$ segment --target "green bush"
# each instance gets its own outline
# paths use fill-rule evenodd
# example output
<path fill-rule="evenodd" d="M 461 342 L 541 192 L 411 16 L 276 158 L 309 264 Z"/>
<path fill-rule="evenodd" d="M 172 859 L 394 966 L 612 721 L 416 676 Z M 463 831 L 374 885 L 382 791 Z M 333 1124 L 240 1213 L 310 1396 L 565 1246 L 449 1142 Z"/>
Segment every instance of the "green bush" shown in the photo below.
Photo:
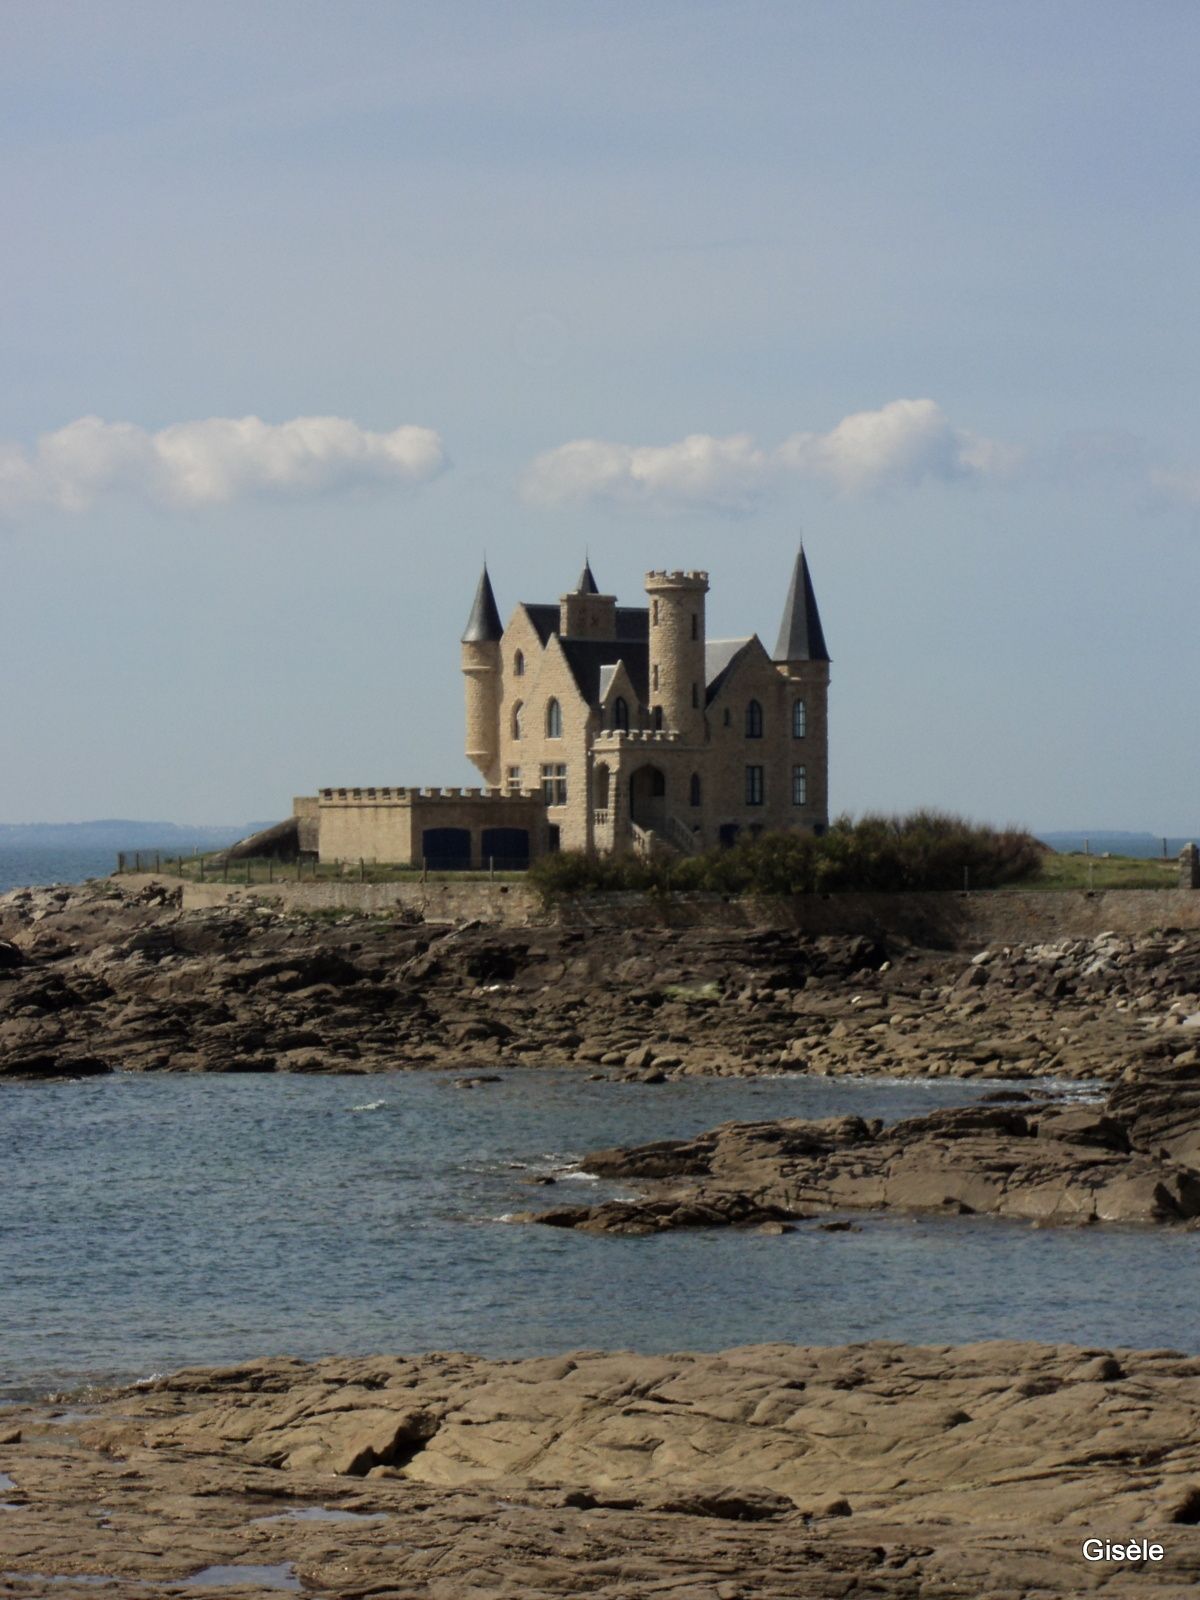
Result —
<path fill-rule="evenodd" d="M 891 891 L 963 888 L 964 878 L 970 888 L 993 888 L 1037 875 L 1043 849 L 1027 832 L 1011 828 L 1000 831 L 940 812 L 920 811 L 904 817 L 869 814 L 857 820 L 841 815 L 823 836 L 789 832 L 742 838 L 732 847 L 668 861 L 648 862 L 634 855 L 590 857 L 580 852 L 562 852 L 540 858 L 531 865 L 528 879 L 547 903 L 570 894 L 622 891 L 667 892 L 713 892 L 734 895 L 784 896 L 817 891 Z"/>

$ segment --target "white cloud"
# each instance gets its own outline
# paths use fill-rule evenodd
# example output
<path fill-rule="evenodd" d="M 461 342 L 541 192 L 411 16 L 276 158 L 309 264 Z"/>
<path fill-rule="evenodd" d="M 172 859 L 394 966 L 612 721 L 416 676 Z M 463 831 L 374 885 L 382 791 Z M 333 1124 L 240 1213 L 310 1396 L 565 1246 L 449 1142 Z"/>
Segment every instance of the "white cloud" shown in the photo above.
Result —
<path fill-rule="evenodd" d="M 190 508 L 223 504 L 257 493 L 305 496 L 368 482 L 421 483 L 443 470 L 447 463 L 440 437 L 431 429 L 408 425 L 379 434 L 339 417 L 300 417 L 277 425 L 255 417 L 206 419 L 175 424 L 152 433 L 132 423 L 110 423 L 90 415 L 39 437 L 32 451 L 10 441 L 0 441 L 0 509 L 11 513 L 44 505 L 68 512 L 84 511 L 103 495 L 130 494 L 167 507 Z"/>
<path fill-rule="evenodd" d="M 1010 475 L 1023 459 L 1019 449 L 955 428 L 935 401 L 900 399 L 875 410 L 851 414 L 826 433 L 796 432 L 772 450 L 760 447 L 746 434 L 721 438 L 698 434 L 666 446 L 635 446 L 590 439 L 576 440 L 536 457 L 523 477 L 522 492 L 530 502 L 553 506 L 594 500 L 668 510 L 706 509 L 732 513 L 747 511 L 782 478 L 793 476 L 824 482 L 847 494 L 913 486 L 926 479 L 976 481 Z"/>
<path fill-rule="evenodd" d="M 760 495 L 771 472 L 770 459 L 744 434 L 721 439 L 697 433 L 667 446 L 631 446 L 597 440 L 577 440 L 538 456 L 525 474 L 522 487 L 526 499 L 551 506 L 597 499 L 629 505 L 684 509 L 704 507 L 729 512 L 746 511 Z"/>

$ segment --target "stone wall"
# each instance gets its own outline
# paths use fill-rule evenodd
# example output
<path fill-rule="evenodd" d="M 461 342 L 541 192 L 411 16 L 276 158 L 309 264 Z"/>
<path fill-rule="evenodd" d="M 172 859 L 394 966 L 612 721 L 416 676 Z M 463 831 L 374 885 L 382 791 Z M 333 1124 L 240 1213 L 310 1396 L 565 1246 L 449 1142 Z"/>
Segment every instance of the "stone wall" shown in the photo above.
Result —
<path fill-rule="evenodd" d="M 467 789 L 382 788 L 322 790 L 319 796 L 320 834 L 320 859 L 322 863 L 366 861 L 403 865 L 421 865 L 424 852 L 424 834 L 427 829 L 461 829 L 470 834 L 471 861 L 479 863 L 486 860 L 485 835 L 489 829 L 523 829 L 528 833 L 531 858 L 545 853 L 545 813 L 539 793 L 515 794 Z"/>
<path fill-rule="evenodd" d="M 184 883 L 184 908 L 255 901 L 302 909 L 340 909 L 372 913 L 402 908 L 435 921 L 480 920 L 506 926 L 524 926 L 555 921 L 566 927 L 640 927 L 791 928 L 806 934 L 889 933 L 938 948 L 978 949 L 991 944 L 1019 945 L 1095 935 L 1107 931 L 1131 937 L 1165 929 L 1200 929 L 1200 892 L 1175 890 L 954 893 L 806 896 L 789 901 L 735 899 L 712 895 L 683 895 L 664 900 L 640 893 L 590 896 L 563 903 L 554 914 L 545 914 L 535 893 L 525 885 L 464 882 L 371 884 L 348 881 L 251 885 Z M 149 876 L 121 878 L 127 886 L 152 881 Z"/>

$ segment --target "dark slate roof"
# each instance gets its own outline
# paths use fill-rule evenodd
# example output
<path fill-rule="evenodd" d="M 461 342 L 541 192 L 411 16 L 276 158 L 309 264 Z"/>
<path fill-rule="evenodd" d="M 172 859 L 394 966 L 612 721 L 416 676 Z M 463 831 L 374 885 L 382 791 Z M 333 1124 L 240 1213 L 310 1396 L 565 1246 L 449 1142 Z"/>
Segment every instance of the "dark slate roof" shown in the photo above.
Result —
<path fill-rule="evenodd" d="M 523 603 L 543 647 L 546 645 L 551 635 L 558 631 L 560 615 L 559 605 Z"/>
<path fill-rule="evenodd" d="M 462 643 L 489 642 L 499 641 L 504 633 L 489 575 L 485 564 L 477 588 L 470 616 L 462 637 Z"/>
<path fill-rule="evenodd" d="M 590 561 L 585 560 L 585 565 L 576 586 L 576 592 L 582 594 L 598 594 L 599 590 L 590 566 Z"/>
<path fill-rule="evenodd" d="M 649 608 L 623 607 L 617 606 L 615 610 L 615 628 L 617 641 L 649 642 Z M 560 610 L 558 605 L 524 602 L 524 606 L 544 648 L 551 636 L 559 631 Z"/>
<path fill-rule="evenodd" d="M 777 661 L 830 661 L 805 554 L 802 546 L 797 557 L 773 659 Z"/>
<path fill-rule="evenodd" d="M 708 641 L 705 648 L 706 704 L 711 704 L 730 676 L 745 651 L 753 642 L 754 636 L 742 639 Z"/>
<path fill-rule="evenodd" d="M 599 704 L 602 666 L 615 666 L 618 661 L 623 661 L 640 703 L 647 704 L 649 671 L 649 642 L 624 641 L 618 644 L 608 641 L 572 639 L 561 639 L 561 644 L 574 679 L 584 699 L 591 705 Z"/>
<path fill-rule="evenodd" d="M 648 644 L 649 636 L 649 607 L 618 607 L 616 609 L 616 634 L 618 639 L 623 640 L 642 641 Z"/>

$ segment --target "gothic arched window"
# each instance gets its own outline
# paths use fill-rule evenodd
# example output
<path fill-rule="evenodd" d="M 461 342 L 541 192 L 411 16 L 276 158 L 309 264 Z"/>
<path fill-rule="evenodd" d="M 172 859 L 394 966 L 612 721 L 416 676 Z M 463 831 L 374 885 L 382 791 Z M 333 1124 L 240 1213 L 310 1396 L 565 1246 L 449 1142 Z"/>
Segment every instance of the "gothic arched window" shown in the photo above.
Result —
<path fill-rule="evenodd" d="M 546 735 L 550 738 L 562 738 L 562 715 L 560 703 L 554 697 L 547 702 L 546 713 Z"/>
<path fill-rule="evenodd" d="M 515 653 L 513 665 L 514 676 L 523 676 L 525 669 L 525 660 L 523 652 L 519 648 Z"/>
<path fill-rule="evenodd" d="M 793 732 L 793 737 L 798 739 L 806 737 L 806 729 L 807 717 L 805 700 L 801 698 L 794 701 L 792 710 Z"/>
<path fill-rule="evenodd" d="M 747 738 L 763 738 L 763 714 L 761 705 L 755 698 L 747 703 L 745 721 L 745 734 Z"/>
<path fill-rule="evenodd" d="M 511 720 L 512 724 L 512 737 L 516 742 L 522 738 L 523 702 L 517 701 L 513 707 Z"/>
<path fill-rule="evenodd" d="M 629 731 L 629 710 L 628 705 L 624 697 L 618 696 L 613 704 L 612 713 L 612 727 L 617 730 Z"/>

